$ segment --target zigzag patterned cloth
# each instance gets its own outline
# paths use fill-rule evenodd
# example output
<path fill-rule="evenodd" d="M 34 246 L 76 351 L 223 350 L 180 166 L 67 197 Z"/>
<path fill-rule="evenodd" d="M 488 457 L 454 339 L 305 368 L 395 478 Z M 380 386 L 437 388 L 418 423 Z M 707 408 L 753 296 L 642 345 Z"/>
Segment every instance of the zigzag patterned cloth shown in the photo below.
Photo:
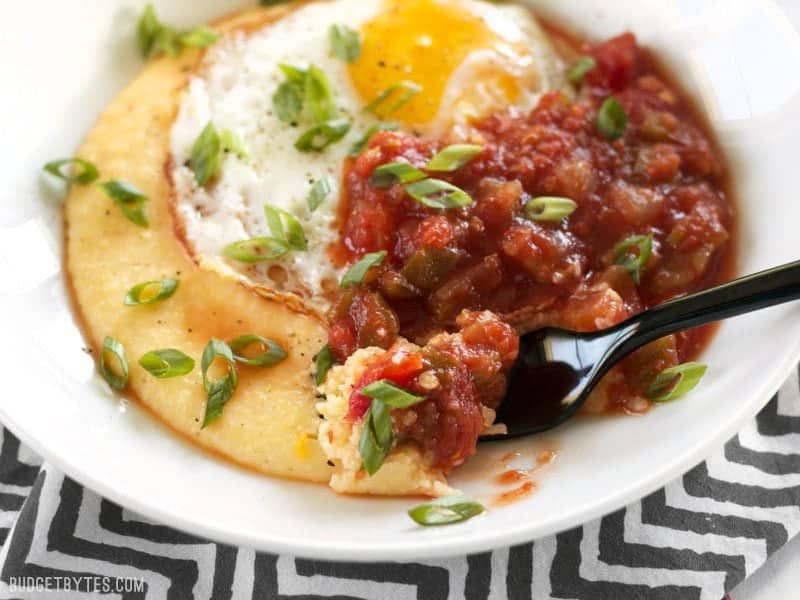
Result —
<path fill-rule="evenodd" d="M 752 422 L 706 462 L 645 499 L 582 527 L 524 545 L 483 554 L 438 561 L 360 564 L 323 562 L 266 554 L 215 544 L 146 520 L 86 490 L 31 454 L 10 434 L 4 431 L 0 451 L 0 565 L 0 598 L 166 598 L 256 599 L 485 600 L 618 600 L 641 599 L 717 600 L 761 566 L 768 557 L 800 531 L 800 391 L 797 372 Z M 82 577 L 69 591 L 47 593 L 34 589 L 20 591 L 20 583 L 46 577 Z M 133 591 L 107 584 L 125 577 L 143 584 Z"/>

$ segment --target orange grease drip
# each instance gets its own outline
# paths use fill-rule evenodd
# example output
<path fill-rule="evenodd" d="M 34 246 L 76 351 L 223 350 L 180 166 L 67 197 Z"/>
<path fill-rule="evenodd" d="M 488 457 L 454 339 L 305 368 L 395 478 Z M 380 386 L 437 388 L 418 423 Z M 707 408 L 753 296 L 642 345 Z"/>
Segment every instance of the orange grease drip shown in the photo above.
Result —
<path fill-rule="evenodd" d="M 519 452 L 508 452 L 501 457 L 500 460 L 501 463 L 506 463 L 510 461 L 512 461 L 521 457 L 521 453 Z"/>
<path fill-rule="evenodd" d="M 545 450 L 540 453 L 537 458 L 537 467 L 542 467 L 547 465 L 551 463 L 556 458 L 557 452 L 553 450 Z"/>
<path fill-rule="evenodd" d="M 495 480 L 499 485 L 508 485 L 523 481 L 528 481 L 530 478 L 530 471 L 518 469 L 513 469 L 504 472 L 497 476 Z"/>
<path fill-rule="evenodd" d="M 511 489 L 496 496 L 492 503 L 496 506 L 503 506 L 528 497 L 538 488 L 538 484 L 532 479 L 534 474 L 555 460 L 557 456 L 557 451 L 550 449 L 540 451 L 536 458 L 536 464 L 530 468 L 525 469 L 513 468 L 511 464 L 522 456 L 520 452 L 509 452 L 500 457 L 499 461 L 506 469 L 494 478 L 495 483 L 502 486 L 516 486 Z"/>
<path fill-rule="evenodd" d="M 502 493 L 495 498 L 493 504 L 496 506 L 503 506 L 526 498 L 532 494 L 534 490 L 538 487 L 536 483 L 532 481 L 526 481 L 519 486 L 507 492 Z"/>

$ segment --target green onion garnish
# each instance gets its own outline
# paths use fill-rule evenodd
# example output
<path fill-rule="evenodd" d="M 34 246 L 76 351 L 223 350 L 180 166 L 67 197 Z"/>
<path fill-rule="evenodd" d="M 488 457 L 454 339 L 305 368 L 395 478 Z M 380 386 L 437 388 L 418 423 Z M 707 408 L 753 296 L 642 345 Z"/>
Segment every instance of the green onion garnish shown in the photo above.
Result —
<path fill-rule="evenodd" d="M 294 216 L 286 211 L 267 204 L 263 207 L 267 223 L 274 239 L 293 250 L 304 251 L 308 248 L 307 240 L 302 226 Z"/>
<path fill-rule="evenodd" d="M 664 370 L 656 376 L 647 391 L 647 396 L 655 402 L 669 402 L 680 398 L 695 388 L 707 370 L 707 366 L 697 362 L 688 362 Z"/>
<path fill-rule="evenodd" d="M 626 130 L 628 122 L 628 116 L 620 102 L 615 97 L 611 96 L 604 101 L 598 113 L 596 121 L 596 125 L 599 131 L 608 139 L 613 141 L 622 137 Z"/>
<path fill-rule="evenodd" d="M 358 33 L 346 26 L 334 24 L 329 28 L 329 38 L 333 55 L 346 62 L 351 63 L 355 61 L 359 58 L 361 51 L 360 41 Z"/>
<path fill-rule="evenodd" d="M 382 264 L 387 254 L 386 250 L 372 253 L 366 254 L 345 273 L 340 282 L 340 287 L 345 288 L 362 283 L 369 269 Z"/>
<path fill-rule="evenodd" d="M 124 306 L 133 306 L 148 305 L 165 300 L 173 295 L 179 286 L 179 280 L 168 278 L 162 280 L 140 283 L 129 290 L 124 300 Z"/>
<path fill-rule="evenodd" d="M 233 131 L 225 129 L 220 132 L 220 140 L 222 151 L 235 154 L 239 159 L 246 160 L 249 156 L 249 152 L 246 145 L 241 137 Z"/>
<path fill-rule="evenodd" d="M 218 419 L 221 415 L 224 404 L 231 398 L 238 384 L 238 375 L 236 370 L 234 357 L 230 347 L 224 342 L 213 338 L 205 347 L 201 361 L 201 365 L 204 387 L 207 394 L 207 403 L 202 427 L 204 428 Z M 212 380 L 208 375 L 208 371 L 214 361 L 219 358 L 223 359 L 227 364 L 227 374 L 219 379 Z"/>
<path fill-rule="evenodd" d="M 162 32 L 163 26 L 156 15 L 155 10 L 152 4 L 148 4 L 140 17 L 137 28 L 137 39 L 142 56 L 146 58 L 152 53 L 157 39 Z"/>
<path fill-rule="evenodd" d="M 407 408 L 425 400 L 425 397 L 418 396 L 414 395 L 399 387 L 389 380 L 383 379 L 368 385 L 361 389 L 360 393 L 375 400 L 378 400 L 393 408 Z"/>
<path fill-rule="evenodd" d="M 127 387 L 129 374 L 129 367 L 124 348 L 121 343 L 113 338 L 106 336 L 104 341 L 99 360 L 99 369 L 102 376 L 107 383 L 115 390 L 122 391 Z M 107 355 L 114 357 L 117 363 L 118 373 L 109 365 L 109 361 Z"/>
<path fill-rule="evenodd" d="M 177 57 L 180 53 L 181 49 L 179 37 L 179 33 L 172 27 L 164 25 L 155 40 L 155 46 L 158 51 L 172 58 Z"/>
<path fill-rule="evenodd" d="M 318 386 L 324 382 L 328 372 L 335 362 L 334 357 L 329 345 L 326 344 L 314 358 L 315 368 L 315 384 Z"/>
<path fill-rule="evenodd" d="M 284 81 L 277 89 L 272 98 L 273 109 L 277 117 L 282 121 L 286 123 L 296 123 L 298 120 L 303 108 L 304 96 L 304 87 L 292 81 Z"/>
<path fill-rule="evenodd" d="M 219 38 L 219 34 L 207 26 L 200 26 L 188 31 L 180 32 L 173 27 L 165 24 L 160 21 L 152 4 L 148 4 L 141 15 L 137 27 L 137 40 L 142 56 L 148 58 L 157 50 L 172 57 L 177 56 L 181 50 L 187 47 L 205 48 L 216 42 Z"/>
<path fill-rule="evenodd" d="M 195 176 L 198 185 L 202 187 L 215 177 L 220 167 L 220 159 L 222 147 L 222 141 L 219 134 L 213 124 L 209 122 L 193 144 L 189 165 Z"/>
<path fill-rule="evenodd" d="M 408 184 L 405 187 L 406 192 L 422 204 L 431 208 L 438 209 L 452 209 L 466 206 L 472 203 L 473 199 L 465 192 L 459 188 L 445 181 L 436 179 L 423 179 L 423 180 Z"/>
<path fill-rule="evenodd" d="M 425 504 L 416 507 L 408 511 L 409 516 L 418 524 L 424 526 L 435 526 L 446 525 L 465 521 L 485 511 L 484 507 L 479 503 L 464 496 L 457 495 L 440 498 Z"/>
<path fill-rule="evenodd" d="M 328 121 L 315 126 L 304 133 L 295 143 L 295 148 L 300 151 L 307 152 L 311 151 L 320 152 L 329 146 L 345 137 L 350 130 L 351 126 L 351 122 L 343 118 Z"/>
<path fill-rule="evenodd" d="M 381 467 L 392 446 L 394 438 L 389 408 L 382 402 L 373 400 L 364 417 L 363 426 L 358 447 L 363 467 L 370 476 L 374 475 Z"/>
<path fill-rule="evenodd" d="M 625 267 L 637 285 L 640 283 L 641 275 L 641 270 L 647 263 L 651 254 L 653 238 L 649 233 L 648 235 L 637 235 L 631 236 L 620 242 L 614 248 L 615 263 Z"/>
<path fill-rule="evenodd" d="M 572 83 L 580 83 L 586 75 L 596 67 L 596 60 L 591 56 L 582 56 L 574 63 L 568 71 L 567 76 Z"/>
<path fill-rule="evenodd" d="M 404 183 L 411 183 L 426 178 L 426 174 L 409 163 L 399 161 L 381 165 L 374 169 L 373 173 L 370 177 L 369 182 L 372 187 L 385 189 L 391 187 L 395 182 Z"/>
<path fill-rule="evenodd" d="M 125 216 L 132 222 L 142 227 L 147 227 L 149 224 L 144 209 L 144 205 L 147 199 L 144 193 L 130 183 L 116 180 L 111 180 L 97 184 L 120 208 Z"/>
<path fill-rule="evenodd" d="M 162 349 L 148 352 L 141 357 L 138 364 L 156 378 L 170 378 L 189 374 L 194 368 L 196 361 L 179 350 L 173 349 Z"/>
<path fill-rule="evenodd" d="M 287 245 L 271 237 L 260 237 L 231 243 L 223 249 L 223 254 L 232 259 L 244 263 L 252 264 L 267 261 L 274 260 L 281 257 L 286 254 L 289 250 Z"/>
<path fill-rule="evenodd" d="M 90 184 L 97 180 L 100 176 L 99 170 L 93 163 L 77 157 L 48 162 L 43 168 L 46 172 L 70 183 L 83 184 L 83 185 Z M 68 167 L 68 172 L 65 171 L 64 167 Z"/>
<path fill-rule="evenodd" d="M 299 85 L 305 86 L 305 79 L 308 73 L 307 69 L 291 65 L 284 63 L 278 64 L 278 66 L 289 82 Z"/>
<path fill-rule="evenodd" d="M 395 112 L 401 108 L 423 90 L 422 86 L 410 81 L 404 81 L 399 83 L 389 86 L 365 106 L 364 110 L 373 114 L 382 119 Z"/>
<path fill-rule="evenodd" d="M 454 172 L 467 164 L 482 152 L 483 148 L 482 146 L 467 144 L 455 144 L 445 148 L 432 158 L 425 167 L 427 170 L 439 172 Z"/>
<path fill-rule="evenodd" d="M 330 179 L 326 176 L 316 181 L 312 186 L 307 197 L 307 204 L 310 212 L 314 212 L 318 208 L 331 192 L 332 190 Z"/>
<path fill-rule="evenodd" d="M 558 222 L 570 216 L 577 209 L 577 204 L 571 199 L 559 197 L 538 197 L 530 200 L 526 203 L 523 210 L 526 218 L 533 221 L 546 222 Z"/>
<path fill-rule="evenodd" d="M 219 34 L 212 29 L 203 25 L 186 32 L 179 35 L 179 41 L 184 47 L 205 48 L 217 42 L 219 38 Z"/>
<path fill-rule="evenodd" d="M 317 147 L 325 141 L 304 140 L 305 134 L 298 142 L 300 150 L 320 150 L 337 139 L 336 134 L 340 128 L 339 115 L 335 95 L 327 76 L 323 70 L 312 64 L 306 69 L 286 64 L 280 64 L 279 67 L 287 79 L 277 89 L 272 98 L 273 110 L 279 119 L 287 123 L 297 124 L 305 107 L 316 130 L 315 135 L 321 135 L 325 138 L 333 138 L 325 146 Z M 347 131 L 340 134 L 343 138 Z"/>
<path fill-rule="evenodd" d="M 399 124 L 395 122 L 380 122 L 369 128 L 362 138 L 355 142 L 350 151 L 349 156 L 354 157 L 359 155 L 367 146 L 373 135 L 380 131 L 394 131 L 399 128 Z"/>
<path fill-rule="evenodd" d="M 359 442 L 359 449 L 363 466 L 370 476 L 377 472 L 382 465 L 392 445 L 394 439 L 389 408 L 407 408 L 424 401 L 425 397 L 416 396 L 386 380 L 382 380 L 362 388 L 359 392 L 373 399 L 369 409 L 365 415 L 362 432 Z"/>
<path fill-rule="evenodd" d="M 241 336 L 237 338 L 229 343 L 230 348 L 236 361 L 247 366 L 262 367 L 272 366 L 281 362 L 287 358 L 288 354 L 278 343 L 268 338 L 256 335 L 251 334 Z M 244 351 L 253 346 L 259 347 L 264 350 L 259 354 L 252 356 L 246 355 Z"/>
<path fill-rule="evenodd" d="M 318 124 L 334 119 L 338 116 L 338 110 L 335 103 L 335 97 L 329 81 L 324 71 L 314 65 L 309 65 L 305 79 L 305 104 L 310 114 L 313 123 Z"/>

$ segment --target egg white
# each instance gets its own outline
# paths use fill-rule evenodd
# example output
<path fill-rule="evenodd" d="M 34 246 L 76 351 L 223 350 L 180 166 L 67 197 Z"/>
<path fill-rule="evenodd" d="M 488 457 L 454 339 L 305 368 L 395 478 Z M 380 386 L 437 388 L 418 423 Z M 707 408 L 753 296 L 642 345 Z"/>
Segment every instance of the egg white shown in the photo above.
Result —
<path fill-rule="evenodd" d="M 343 24 L 357 31 L 381 10 L 381 0 L 339 0 L 306 4 L 275 23 L 247 35 L 240 33 L 222 40 L 209 50 L 201 68 L 191 79 L 171 132 L 172 178 L 175 187 L 177 215 L 182 220 L 188 244 L 200 260 L 270 289 L 298 294 L 313 306 L 324 309 L 326 303 L 322 292 L 334 285 L 342 273 L 331 260 L 327 249 L 338 239 L 336 219 L 338 200 L 342 184 L 342 166 L 351 147 L 376 120 L 363 111 L 364 99 L 358 97 L 348 76 L 347 64 L 330 53 L 329 29 L 332 24 Z M 282 63 L 300 66 L 315 64 L 328 75 L 343 116 L 354 121 L 349 135 L 320 153 L 296 151 L 293 144 L 308 126 L 292 127 L 276 118 L 272 109 L 272 96 L 284 78 L 278 66 Z M 290 212 L 300 221 L 308 239 L 308 252 L 291 252 L 279 260 L 247 266 L 223 257 L 224 246 L 244 239 L 270 235 L 263 210 L 266 203 Z M 539 88 L 521 98 L 521 108 L 531 108 L 541 93 L 555 86 L 553 66 L 557 60 L 544 35 L 526 9 L 509 6 L 499 7 L 477 0 L 464 0 L 465 7 L 480 13 L 489 26 L 509 37 L 524 36 L 530 40 L 533 60 L 541 62 Z M 233 154 L 225 154 L 218 182 L 206 189 L 198 187 L 188 164 L 193 143 L 209 121 L 219 130 L 228 129 L 242 137 L 250 155 L 245 160 Z M 460 106 L 447 106 L 451 98 L 458 98 L 459 82 L 467 82 L 486 57 L 475 56 L 454 74 L 442 102 L 442 109 L 431 129 L 440 131 L 455 120 Z M 311 214 L 305 200 L 314 182 L 328 176 L 332 190 L 322 205 Z M 475 116 L 475 104 L 462 108 L 470 116 Z"/>

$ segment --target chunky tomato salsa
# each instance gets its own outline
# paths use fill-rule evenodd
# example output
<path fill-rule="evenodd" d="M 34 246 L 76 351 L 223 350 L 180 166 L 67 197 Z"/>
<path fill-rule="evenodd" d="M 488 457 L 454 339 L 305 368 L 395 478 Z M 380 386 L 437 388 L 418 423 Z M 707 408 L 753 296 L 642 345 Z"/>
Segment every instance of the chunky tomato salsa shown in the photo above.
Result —
<path fill-rule="evenodd" d="M 385 378 L 427 399 L 423 403 L 392 411 L 394 433 L 419 442 L 433 463 L 448 471 L 469 456 L 487 422 L 486 409 L 496 409 L 504 394 L 507 373 L 517 356 L 518 334 L 548 325 L 587 332 L 609 327 L 655 304 L 721 281 L 730 262 L 733 207 L 726 194 L 721 159 L 685 97 L 661 75 L 649 55 L 638 47 L 633 35 L 626 34 L 581 51 L 584 55 L 570 73 L 575 89 L 547 93 L 531 113 L 500 112 L 440 139 L 421 139 L 410 134 L 386 131 L 375 134 L 361 154 L 347 163 L 341 209 L 341 254 L 352 264 L 373 252 L 374 263 L 362 280 L 340 292 L 330 312 L 330 347 L 336 362 L 343 362 L 360 347 L 377 346 L 390 351 L 368 367 L 350 399 L 350 419 L 362 418 L 371 401 L 357 391 L 371 382 Z M 709 333 L 706 329 L 668 337 L 638 351 L 612 372 L 594 395 L 588 409 L 641 411 L 648 408 L 647 389 L 657 374 L 696 356 Z M 434 172 L 428 166 L 432 157 L 455 144 L 470 157 L 457 167 Z M 408 172 L 390 169 L 388 181 L 377 169 L 398 163 L 415 167 Z M 421 179 L 434 184 L 413 187 Z"/>

